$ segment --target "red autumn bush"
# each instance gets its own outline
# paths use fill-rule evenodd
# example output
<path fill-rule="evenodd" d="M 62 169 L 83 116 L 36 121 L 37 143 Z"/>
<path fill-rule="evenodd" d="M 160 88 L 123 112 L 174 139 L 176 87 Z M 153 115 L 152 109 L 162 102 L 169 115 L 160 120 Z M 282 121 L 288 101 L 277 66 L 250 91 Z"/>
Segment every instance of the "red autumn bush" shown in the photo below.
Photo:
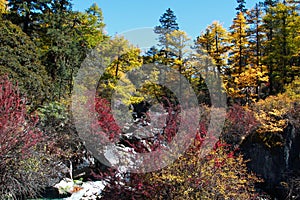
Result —
<path fill-rule="evenodd" d="M 102 132 L 97 134 L 105 134 L 105 138 L 112 140 L 117 139 L 120 133 L 121 133 L 121 129 L 120 128 L 116 122 L 111 111 L 110 104 L 107 100 L 103 98 L 98 97 L 96 98 L 95 99 L 95 110 L 97 114 L 97 121 L 91 126 L 100 126 L 102 130 Z"/>
<path fill-rule="evenodd" d="M 253 111 L 239 105 L 236 104 L 231 107 L 230 107 L 226 117 L 225 126 L 223 131 L 222 138 L 224 140 L 228 143 L 233 145 L 237 145 L 248 135 L 258 127 L 259 123 L 256 119 L 254 115 Z"/>
<path fill-rule="evenodd" d="M 182 199 L 186 198 L 199 199 L 235 198 L 240 197 L 247 199 L 256 197 L 254 186 L 255 182 L 260 181 L 252 174 L 247 174 L 247 169 L 244 161 L 241 155 L 235 156 L 233 152 L 224 144 L 217 142 L 206 157 L 201 158 L 201 147 L 204 141 L 209 140 L 216 140 L 207 135 L 208 112 L 205 112 L 205 117 L 201 121 L 194 142 L 186 152 L 172 164 L 161 170 L 144 174 L 131 173 L 110 169 L 105 173 L 100 173 L 96 176 L 101 179 L 105 179 L 109 182 L 102 194 L 102 199 Z M 162 137 L 157 137 L 158 143 L 171 141 L 178 128 L 176 114 L 171 116 L 169 112 L 168 120 L 166 126 L 163 130 Z M 103 114 L 110 114 L 108 101 L 103 104 L 95 104 L 106 107 L 99 110 Z M 110 116 L 101 118 L 103 121 L 99 124 L 111 123 L 115 123 Z M 131 143 L 133 148 L 139 152 L 140 146 Z M 189 122 L 182 122 L 181 126 L 185 126 Z M 150 150 L 159 150 L 160 144 L 155 148 Z"/>
<path fill-rule="evenodd" d="M 14 198 L 14 199 L 26 196 L 34 196 L 43 184 L 41 178 L 37 176 L 41 168 L 41 164 L 36 151 L 35 150 L 36 145 L 42 140 L 42 132 L 35 128 L 38 118 L 29 116 L 26 109 L 26 99 L 20 95 L 18 88 L 11 83 L 5 75 L 0 78 L 0 186 L 0 199 Z"/>
<path fill-rule="evenodd" d="M 94 103 L 94 108 L 92 107 L 90 102 L 88 102 L 88 106 L 91 110 L 95 109 L 97 116 L 91 125 L 92 133 L 100 138 L 104 139 L 104 141 L 119 143 L 121 142 L 127 146 L 131 147 L 137 152 L 145 152 L 146 148 L 144 143 L 143 145 L 133 134 L 132 138 L 125 138 L 122 131 L 121 127 L 117 123 L 112 113 L 109 101 L 100 97 L 96 97 Z M 161 146 L 159 145 L 165 142 L 170 142 L 175 135 L 178 128 L 178 113 L 176 112 L 172 114 L 173 109 L 169 108 L 166 112 L 169 113 L 165 123 L 166 124 L 163 130 L 163 134 L 152 133 L 157 136 L 150 138 L 145 138 L 144 141 L 151 147 L 151 151 L 155 150 Z M 128 122 L 127 126 L 128 125 L 136 128 L 141 125 L 143 119 L 139 122 Z M 98 128 L 101 127 L 101 129 Z"/>

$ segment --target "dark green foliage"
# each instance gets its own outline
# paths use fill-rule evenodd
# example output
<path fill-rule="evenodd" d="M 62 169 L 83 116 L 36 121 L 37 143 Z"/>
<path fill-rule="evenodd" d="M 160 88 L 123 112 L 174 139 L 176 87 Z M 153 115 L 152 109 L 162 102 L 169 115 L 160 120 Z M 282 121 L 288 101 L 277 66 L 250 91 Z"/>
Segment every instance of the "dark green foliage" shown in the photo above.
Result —
<path fill-rule="evenodd" d="M 280 0 L 264 0 L 263 4 L 265 7 L 266 12 L 269 8 L 276 6 L 279 1 Z"/>
<path fill-rule="evenodd" d="M 265 44 L 265 49 L 263 63 L 268 66 L 269 75 L 270 79 L 270 93 L 272 94 L 284 91 L 284 85 L 291 83 L 294 79 L 299 73 L 299 66 L 297 62 L 299 58 L 298 51 L 299 53 L 299 45 L 297 37 L 298 35 L 297 31 L 299 31 L 299 13 L 295 12 L 295 7 L 282 4 L 283 3 L 279 3 L 273 7 L 269 7 L 266 14 L 263 19 L 264 21 L 264 27 L 267 34 L 267 40 Z"/>
<path fill-rule="evenodd" d="M 244 0 L 237 0 L 238 5 L 235 9 L 237 10 L 237 15 L 239 12 L 243 12 L 243 13 L 247 11 L 246 6 L 245 7 L 246 1 Z"/>
<path fill-rule="evenodd" d="M 76 72 L 85 56 L 86 50 L 84 41 L 80 39 L 79 35 L 77 34 L 75 26 L 77 25 L 77 15 L 71 10 L 69 1 L 53 1 L 50 6 L 51 10 L 43 16 L 44 22 L 42 30 L 40 34 L 40 40 L 39 45 L 42 52 L 42 61 L 46 68 L 49 75 L 52 79 L 54 90 L 52 94 L 52 100 L 59 99 L 67 95 L 71 94 L 73 81 L 73 78 Z"/>
<path fill-rule="evenodd" d="M 6 16 L 6 18 L 10 20 L 15 24 L 20 26 L 25 33 L 31 36 L 34 32 L 36 30 L 40 27 L 39 26 L 36 22 L 40 20 L 42 16 L 42 13 L 49 9 L 49 4 L 51 0 L 9 0 L 8 3 L 9 8 L 10 6 L 10 11 Z"/>
<path fill-rule="evenodd" d="M 45 68 L 41 63 L 38 57 L 38 53 L 37 49 L 35 45 L 25 33 L 17 26 L 13 24 L 9 21 L 4 20 L 0 20 L 0 75 L 7 74 L 9 75 L 9 77 L 18 82 L 20 89 L 23 94 L 27 94 L 28 99 L 28 103 L 35 107 L 45 101 L 49 95 L 49 79 L 46 72 Z"/>
<path fill-rule="evenodd" d="M 39 33 L 40 37 L 38 41 L 38 45 L 41 49 L 42 55 L 42 63 L 46 66 L 48 74 L 52 79 L 54 90 L 52 94 L 52 100 L 58 100 L 71 94 L 73 87 L 73 79 L 88 51 L 95 47 L 103 41 L 105 37 L 103 33 L 104 24 L 101 9 L 95 4 L 88 9 L 85 13 L 75 12 L 71 10 L 71 5 L 70 1 L 52 1 L 50 5 L 50 10 L 43 15 L 42 31 Z"/>
<path fill-rule="evenodd" d="M 157 26 L 156 25 L 155 31 L 157 34 L 161 34 L 160 30 L 161 31 L 167 31 L 169 32 L 180 29 L 176 21 L 177 19 L 173 11 L 169 8 L 168 8 L 164 14 L 163 14 L 159 20 L 159 21 L 161 25 Z M 161 30 L 164 29 L 166 30 Z"/>
<path fill-rule="evenodd" d="M 179 30 L 179 27 L 176 21 L 177 19 L 173 11 L 169 8 L 168 8 L 164 14 L 159 18 L 160 25 L 155 27 L 154 32 L 159 35 L 159 45 L 163 47 L 165 51 L 167 48 L 168 50 L 168 43 L 167 45 L 166 35 L 171 33 L 171 32 L 175 30 Z"/>

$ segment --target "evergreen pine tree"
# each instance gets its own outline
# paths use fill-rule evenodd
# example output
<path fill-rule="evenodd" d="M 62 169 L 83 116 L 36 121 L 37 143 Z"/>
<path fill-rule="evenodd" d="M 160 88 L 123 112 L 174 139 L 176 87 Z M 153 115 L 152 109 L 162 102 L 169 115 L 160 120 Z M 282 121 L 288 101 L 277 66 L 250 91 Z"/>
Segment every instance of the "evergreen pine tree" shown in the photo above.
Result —
<path fill-rule="evenodd" d="M 247 11 L 246 6 L 245 7 L 246 1 L 244 0 L 237 0 L 238 5 L 235 9 L 237 10 L 237 14 L 241 12 L 245 13 Z"/>
<path fill-rule="evenodd" d="M 167 39 L 167 34 L 169 34 L 175 30 L 179 30 L 179 27 L 176 21 L 177 19 L 173 11 L 169 8 L 168 8 L 164 14 L 159 18 L 160 25 L 155 27 L 154 32 L 159 35 L 159 47 L 160 45 L 163 49 L 163 50 L 167 51 L 169 47 Z M 166 54 L 166 58 L 168 56 L 167 52 Z"/>
<path fill-rule="evenodd" d="M 41 19 L 42 15 L 45 11 L 49 9 L 49 5 L 51 1 L 52 0 L 8 0 L 8 7 L 10 8 L 9 12 L 6 16 L 7 18 L 15 24 L 20 26 L 24 32 L 30 36 L 32 36 L 33 32 L 37 29 L 38 29 L 38 23 Z"/>

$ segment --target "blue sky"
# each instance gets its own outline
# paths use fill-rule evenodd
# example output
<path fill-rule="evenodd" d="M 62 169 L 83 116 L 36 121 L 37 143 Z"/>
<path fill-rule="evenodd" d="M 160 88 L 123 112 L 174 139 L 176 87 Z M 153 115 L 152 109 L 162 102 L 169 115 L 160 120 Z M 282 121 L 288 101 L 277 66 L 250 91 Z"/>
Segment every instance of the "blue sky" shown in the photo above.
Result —
<path fill-rule="evenodd" d="M 82 11 L 86 9 L 95 2 L 102 9 L 106 28 L 105 28 L 109 35 L 113 35 L 134 29 L 146 27 L 153 27 L 159 25 L 159 18 L 168 8 L 172 9 L 177 17 L 177 21 L 181 30 L 185 31 L 193 40 L 210 24 L 214 21 L 219 21 L 223 24 L 225 28 L 228 28 L 231 24 L 236 12 L 235 8 L 237 5 L 236 0 L 153 0 L 149 1 L 143 0 L 73 0 L 73 9 Z M 258 0 L 248 0 L 247 5 L 248 8 L 253 7 Z"/>

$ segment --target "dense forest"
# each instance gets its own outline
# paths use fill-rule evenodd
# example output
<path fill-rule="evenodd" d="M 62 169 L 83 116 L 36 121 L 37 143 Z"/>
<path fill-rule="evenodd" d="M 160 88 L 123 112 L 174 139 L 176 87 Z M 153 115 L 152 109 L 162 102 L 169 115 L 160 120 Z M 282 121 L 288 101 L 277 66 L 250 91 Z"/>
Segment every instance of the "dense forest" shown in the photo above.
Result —
<path fill-rule="evenodd" d="M 74 183 L 71 188 L 59 188 L 57 197 L 67 197 L 81 190 L 82 182 L 105 180 L 106 186 L 95 199 L 282 199 L 300 199 L 300 14 L 300 3 L 295 0 L 263 0 L 251 8 L 246 8 L 246 0 L 237 0 L 236 14 L 230 27 L 223 27 L 222 22 L 214 21 L 195 38 L 189 38 L 177 22 L 176 13 L 170 8 L 158 17 L 157 26 L 153 28 L 159 42 L 145 52 L 119 35 L 111 36 L 105 32 L 105 21 L 101 10 L 96 3 L 83 12 L 72 10 L 72 0 L 0 0 L 0 199 L 22 199 L 47 197 L 48 190 L 54 190 L 53 186 L 65 178 L 70 178 Z M 195 132 L 191 146 L 172 163 L 159 170 L 135 173 L 107 166 L 95 154 L 91 140 L 98 137 L 134 154 L 165 150 L 178 133 L 179 127 L 184 127 L 184 132 Z M 94 81 L 92 75 L 84 78 L 85 84 L 97 85 L 93 101 L 85 100 L 85 94 L 79 97 L 86 106 L 87 113 L 95 111 L 97 115 L 95 119 L 86 123 L 92 137 L 87 140 L 81 136 L 75 123 L 72 108 L 74 101 L 74 87 L 83 88 L 78 84 L 78 73 L 95 52 L 107 56 L 100 62 L 107 66 L 101 77 Z M 190 88 L 195 94 L 200 110 L 189 110 L 188 117 L 200 116 L 196 132 L 192 128 L 191 121 L 179 121 L 183 107 L 180 103 L 182 98 L 191 98 Z M 162 123 L 161 130 L 151 129 L 151 138 L 129 133 L 133 130 L 139 130 L 139 126 L 150 129 L 154 123 Z M 178 82 L 178 96 L 166 86 L 169 79 L 162 76 L 173 70 L 180 74 L 180 78 L 170 75 L 170 79 Z M 160 104 L 167 117 L 163 119 L 150 117 L 147 113 L 153 104 Z M 215 117 L 212 113 L 224 114 L 224 122 L 218 138 L 212 137 L 219 130 L 212 125 Z M 129 84 L 128 73 L 140 81 L 146 76 L 160 83 L 145 80 L 138 89 Z M 210 141 L 215 141 L 213 146 L 205 156 L 201 156 L 202 148 Z M 122 122 L 124 108 L 132 115 L 130 122 Z M 117 92 L 121 108 L 112 110 Z M 138 71 L 145 65 L 153 67 L 152 72 Z M 161 162 L 164 158 L 158 156 L 155 162 Z M 190 89 L 182 85 L 186 79 Z M 91 62 L 88 66 L 97 67 L 97 63 Z M 88 160 L 88 166 L 81 167 Z M 85 115 L 81 120 L 90 117 Z M 118 123 L 125 124 L 122 128 Z"/>

